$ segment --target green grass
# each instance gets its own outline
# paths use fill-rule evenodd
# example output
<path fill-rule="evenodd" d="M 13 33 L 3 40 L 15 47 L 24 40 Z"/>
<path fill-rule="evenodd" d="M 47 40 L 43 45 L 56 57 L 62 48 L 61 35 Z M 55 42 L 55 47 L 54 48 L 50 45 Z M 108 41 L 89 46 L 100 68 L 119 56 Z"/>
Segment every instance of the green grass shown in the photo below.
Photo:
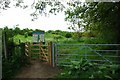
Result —
<path fill-rule="evenodd" d="M 19 44 L 19 39 L 21 43 L 22 41 L 23 43 L 26 42 L 32 42 L 32 36 L 29 36 L 25 38 L 25 36 L 23 35 L 17 35 L 15 36 L 14 37 L 14 42 L 17 44 Z"/>
<path fill-rule="evenodd" d="M 50 42 L 51 41 L 55 43 L 64 43 L 64 41 L 68 41 L 68 39 L 63 36 L 55 34 L 47 33 L 45 33 L 45 42 Z M 14 36 L 14 42 L 17 44 L 19 44 L 19 40 L 24 43 L 25 42 L 32 42 L 32 36 L 29 36 L 25 38 L 25 36 L 23 35 L 18 35 Z M 54 38 L 56 37 L 60 37 L 59 36 L 61 37 L 58 39 Z"/>
<path fill-rule="evenodd" d="M 94 42 L 94 38 L 81 37 L 79 41 L 71 38 L 68 39 L 63 36 L 62 36 L 58 39 L 59 40 L 55 39 L 55 37 L 60 36 L 60 35 L 48 33 L 45 33 L 45 42 L 48 43 L 50 41 L 54 42 L 52 43 L 65 44 L 82 44 L 89 43 L 89 41 L 90 41 Z M 79 47 L 75 46 L 69 46 L 71 47 L 67 46 L 59 46 L 59 51 L 60 49 L 59 54 L 75 54 L 84 55 L 86 51 L 87 54 L 93 55 L 97 55 L 97 54 L 91 51 L 87 48 L 82 50 L 79 50 L 84 46 L 77 46 Z M 18 44 L 19 44 L 19 40 L 22 42 L 32 42 L 32 36 L 29 36 L 25 38 L 25 36 L 23 35 L 17 35 L 15 36 L 14 37 L 14 42 Z M 71 58 L 69 59 L 74 58 L 80 59 L 82 57 L 78 56 L 77 57 L 75 56 L 62 56 L 65 58 Z M 96 59 L 100 58 L 101 60 L 101 57 L 99 56 L 94 56 L 90 57 L 86 57 L 89 59 L 95 59 L 98 58 Z M 97 50 L 102 49 L 100 48 L 102 47 L 90 47 L 93 49 L 99 49 Z M 65 60 L 63 61 L 69 62 L 69 60 Z M 69 49 L 70 50 L 65 50 L 65 49 Z M 33 52 L 35 52 L 34 50 Z M 37 50 L 36 52 L 38 52 Z M 103 49 L 103 46 L 102 48 Z"/>
<path fill-rule="evenodd" d="M 47 33 L 45 33 L 45 41 L 47 42 L 51 41 L 56 43 L 60 43 L 68 39 L 63 36 L 55 34 Z M 56 37 L 61 37 L 58 39 L 56 39 Z"/>
<path fill-rule="evenodd" d="M 63 44 L 61 43 L 66 44 L 76 44 L 85 43 L 83 42 L 89 39 L 85 37 L 81 37 L 79 41 L 75 39 L 70 38 L 68 39 L 65 37 L 61 35 L 54 34 L 50 33 L 45 33 L 45 42 L 47 42 L 51 41 L 55 43 L 58 43 Z M 25 37 L 24 35 L 19 35 L 19 34 L 15 36 L 14 37 L 14 42 L 18 44 L 19 44 L 19 40 L 22 42 L 32 42 L 32 36 Z M 56 37 L 61 37 L 58 39 L 56 39 Z"/>

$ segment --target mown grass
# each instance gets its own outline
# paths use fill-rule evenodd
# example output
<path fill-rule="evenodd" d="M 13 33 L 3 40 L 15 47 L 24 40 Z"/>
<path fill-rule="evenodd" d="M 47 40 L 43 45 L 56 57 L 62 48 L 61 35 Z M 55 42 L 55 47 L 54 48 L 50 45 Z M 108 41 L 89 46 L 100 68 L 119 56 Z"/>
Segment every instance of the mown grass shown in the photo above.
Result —
<path fill-rule="evenodd" d="M 63 36 L 55 34 L 47 33 L 45 33 L 45 42 L 50 42 L 51 41 L 56 43 L 60 42 L 59 43 L 69 40 Z M 28 36 L 26 37 L 23 35 L 19 35 L 19 34 L 15 36 L 14 37 L 14 42 L 18 44 L 19 44 L 19 39 L 20 41 L 21 42 L 32 42 L 32 36 Z M 55 38 L 58 37 L 58 39 Z"/>
<path fill-rule="evenodd" d="M 17 44 L 19 44 L 19 41 L 24 43 L 25 42 L 32 42 L 32 36 L 25 37 L 24 35 L 18 35 L 14 36 L 14 42 Z"/>

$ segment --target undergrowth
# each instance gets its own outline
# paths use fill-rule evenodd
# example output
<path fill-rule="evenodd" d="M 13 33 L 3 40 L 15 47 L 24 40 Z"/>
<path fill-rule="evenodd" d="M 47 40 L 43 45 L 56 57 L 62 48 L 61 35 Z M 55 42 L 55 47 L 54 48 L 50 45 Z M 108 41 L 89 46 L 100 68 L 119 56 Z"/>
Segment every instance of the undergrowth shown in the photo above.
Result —
<path fill-rule="evenodd" d="M 71 65 L 67 65 L 69 66 L 63 68 L 62 66 L 63 72 L 60 73 L 57 77 L 57 79 L 68 78 L 78 78 L 84 80 L 82 79 L 86 80 L 90 80 L 88 79 L 93 80 L 99 79 L 110 80 L 119 79 L 120 70 L 120 66 L 118 65 L 112 64 L 114 65 L 96 65 L 96 63 L 92 63 L 83 59 L 79 60 L 81 61 L 71 61 Z"/>
<path fill-rule="evenodd" d="M 24 54 L 24 50 L 23 52 L 24 48 L 23 47 L 17 46 L 16 46 L 12 54 L 13 55 L 8 57 L 11 57 L 9 59 L 7 58 L 8 59 L 3 58 L 2 61 L 2 78 L 8 80 L 11 78 L 12 78 L 19 72 L 22 67 L 28 65 L 29 64 L 29 60 Z"/>

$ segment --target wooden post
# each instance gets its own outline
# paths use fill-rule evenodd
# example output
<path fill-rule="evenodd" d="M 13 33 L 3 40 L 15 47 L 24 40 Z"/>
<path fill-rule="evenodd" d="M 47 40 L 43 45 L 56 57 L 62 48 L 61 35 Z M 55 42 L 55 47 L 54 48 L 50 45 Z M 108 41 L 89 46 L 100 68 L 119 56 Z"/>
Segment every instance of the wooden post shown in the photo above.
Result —
<path fill-rule="evenodd" d="M 39 56 L 42 61 L 42 57 L 43 55 L 42 54 L 42 50 L 41 49 L 43 44 L 42 43 L 41 41 L 40 44 L 40 48 L 39 46 L 40 50 L 40 56 Z"/>
<path fill-rule="evenodd" d="M 28 45 L 29 44 L 25 43 L 25 55 L 28 56 L 27 52 L 28 54 Z"/>
<path fill-rule="evenodd" d="M 28 52 L 30 62 L 31 60 L 31 53 L 32 55 L 31 50 L 31 45 L 29 41 L 28 46 Z"/>
<path fill-rule="evenodd" d="M 52 42 L 49 42 L 48 45 L 48 54 L 49 60 L 49 64 L 52 65 Z"/>
<path fill-rule="evenodd" d="M 0 27 L 0 46 L 1 44 L 0 49 L 0 79 L 2 80 L 2 29 Z"/>
<path fill-rule="evenodd" d="M 54 56 L 55 46 L 53 42 L 52 45 L 52 66 L 55 67 L 55 54 Z"/>
<path fill-rule="evenodd" d="M 7 52 L 6 39 L 6 31 L 5 33 L 4 31 L 3 36 L 4 48 L 4 54 L 6 60 L 7 58 Z"/>
<path fill-rule="evenodd" d="M 28 56 L 29 60 L 30 62 L 31 60 L 31 47 L 30 43 L 25 43 L 25 55 Z"/>

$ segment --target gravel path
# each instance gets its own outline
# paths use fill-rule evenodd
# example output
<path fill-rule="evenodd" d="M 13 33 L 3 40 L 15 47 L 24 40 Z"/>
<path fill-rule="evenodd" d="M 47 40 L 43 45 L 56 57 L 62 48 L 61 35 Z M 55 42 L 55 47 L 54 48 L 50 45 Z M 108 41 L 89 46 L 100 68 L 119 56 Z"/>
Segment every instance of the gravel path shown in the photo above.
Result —
<path fill-rule="evenodd" d="M 59 69 L 55 67 L 54 68 L 48 64 L 48 63 L 36 60 L 37 61 L 32 61 L 32 65 L 29 66 L 22 69 L 21 72 L 14 78 L 54 78 L 54 76 L 55 76 L 59 73 Z"/>

